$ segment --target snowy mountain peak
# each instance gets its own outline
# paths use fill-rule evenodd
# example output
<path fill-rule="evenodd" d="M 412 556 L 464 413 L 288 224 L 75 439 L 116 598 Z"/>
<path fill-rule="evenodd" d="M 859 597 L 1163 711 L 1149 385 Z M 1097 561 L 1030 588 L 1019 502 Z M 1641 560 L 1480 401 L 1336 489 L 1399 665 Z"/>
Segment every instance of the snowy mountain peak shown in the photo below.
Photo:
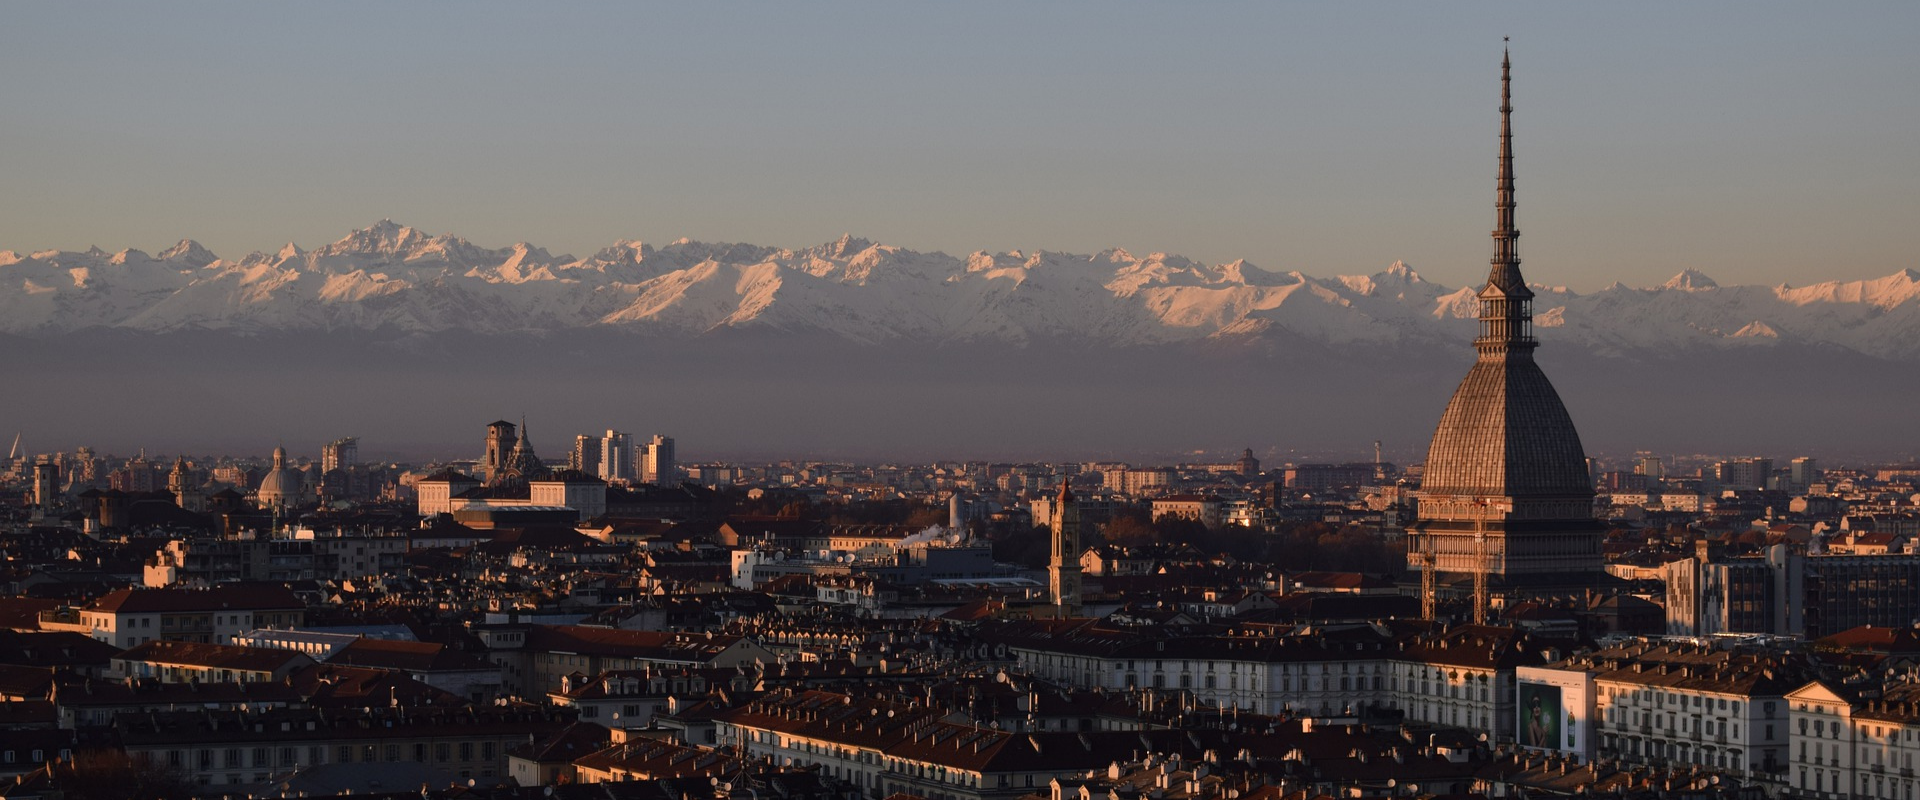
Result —
<path fill-rule="evenodd" d="M 175 245 L 157 255 L 160 260 L 179 263 L 195 268 L 201 268 L 218 260 L 218 257 L 195 241 L 183 238 Z"/>
<path fill-rule="evenodd" d="M 1720 288 L 1718 284 L 1705 274 L 1697 270 L 1689 268 L 1681 272 L 1663 284 L 1661 288 L 1688 291 L 1712 289 Z"/>
<path fill-rule="evenodd" d="M 395 255 L 429 242 L 432 237 L 414 228 L 397 223 L 390 219 L 383 219 L 369 226 L 352 232 L 345 237 L 317 251 L 320 255 L 372 254 Z"/>
<path fill-rule="evenodd" d="M 125 265 L 129 263 L 140 263 L 152 261 L 151 257 L 143 251 L 130 248 L 116 253 L 108 259 L 108 263 L 116 265 Z"/>
<path fill-rule="evenodd" d="M 285 260 L 297 259 L 303 255 L 303 251 L 294 243 L 289 241 L 277 253 L 278 259 Z"/>
<path fill-rule="evenodd" d="M 822 251 L 827 257 L 835 259 L 847 258 L 862 252 L 873 246 L 872 242 L 863 238 L 856 237 L 849 233 L 844 233 L 840 238 L 824 247 Z"/>
<path fill-rule="evenodd" d="M 1398 278 L 1410 283 L 1420 283 L 1424 282 L 1421 276 L 1410 266 L 1403 261 L 1396 260 L 1383 271 L 1382 275 Z"/>

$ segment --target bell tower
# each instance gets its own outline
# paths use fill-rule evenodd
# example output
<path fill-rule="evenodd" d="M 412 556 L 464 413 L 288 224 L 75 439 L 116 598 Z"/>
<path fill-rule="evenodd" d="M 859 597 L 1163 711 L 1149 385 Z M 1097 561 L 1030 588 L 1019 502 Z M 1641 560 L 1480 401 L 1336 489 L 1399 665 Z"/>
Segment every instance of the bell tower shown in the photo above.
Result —
<path fill-rule="evenodd" d="M 1081 612 L 1081 566 L 1079 561 L 1082 551 L 1080 541 L 1081 528 L 1078 503 L 1071 490 L 1070 479 L 1064 482 L 1056 501 L 1051 533 L 1052 545 L 1048 571 L 1050 596 L 1055 609 L 1055 616 L 1062 618 L 1076 616 Z"/>

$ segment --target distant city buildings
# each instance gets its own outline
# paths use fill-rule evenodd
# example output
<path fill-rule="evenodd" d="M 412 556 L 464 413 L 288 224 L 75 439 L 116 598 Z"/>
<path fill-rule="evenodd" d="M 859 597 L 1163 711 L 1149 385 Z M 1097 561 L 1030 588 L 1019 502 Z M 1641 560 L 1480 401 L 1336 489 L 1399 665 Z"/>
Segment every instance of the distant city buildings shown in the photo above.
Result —
<path fill-rule="evenodd" d="M 634 447 L 631 435 L 609 429 L 600 439 L 599 471 L 597 476 L 610 483 L 621 484 L 633 482 L 637 476 L 634 457 Z"/>
<path fill-rule="evenodd" d="M 646 444 L 642 467 L 641 481 L 658 486 L 671 486 L 678 482 L 678 471 L 675 458 L 674 439 L 656 434 Z"/>

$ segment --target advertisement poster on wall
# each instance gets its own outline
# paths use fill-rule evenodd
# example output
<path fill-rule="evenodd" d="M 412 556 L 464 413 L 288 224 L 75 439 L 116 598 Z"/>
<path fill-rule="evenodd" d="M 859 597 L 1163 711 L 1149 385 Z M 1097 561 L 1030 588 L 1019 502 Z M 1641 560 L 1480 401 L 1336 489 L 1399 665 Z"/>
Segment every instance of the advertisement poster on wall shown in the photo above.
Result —
<path fill-rule="evenodd" d="M 1561 687 L 1522 682 L 1519 686 L 1519 718 L 1516 730 L 1520 744 L 1525 747 L 1552 750 L 1562 749 L 1562 730 L 1566 716 Z"/>

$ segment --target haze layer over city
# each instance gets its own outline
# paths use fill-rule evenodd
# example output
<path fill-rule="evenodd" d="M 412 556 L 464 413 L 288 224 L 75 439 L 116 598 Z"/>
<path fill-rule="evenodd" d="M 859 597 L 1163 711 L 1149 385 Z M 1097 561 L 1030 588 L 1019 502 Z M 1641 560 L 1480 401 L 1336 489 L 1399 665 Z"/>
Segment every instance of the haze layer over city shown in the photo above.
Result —
<path fill-rule="evenodd" d="M 0 29 L 0 246 L 0 431 L 13 434 L 0 468 L 0 798 L 15 800 L 354 798 L 487 800 L 1913 800 L 1920 777 L 1920 294 L 1920 100 L 1915 5 L 1466 6 L 1306 5 L 330 5 L 19 5 Z"/>

